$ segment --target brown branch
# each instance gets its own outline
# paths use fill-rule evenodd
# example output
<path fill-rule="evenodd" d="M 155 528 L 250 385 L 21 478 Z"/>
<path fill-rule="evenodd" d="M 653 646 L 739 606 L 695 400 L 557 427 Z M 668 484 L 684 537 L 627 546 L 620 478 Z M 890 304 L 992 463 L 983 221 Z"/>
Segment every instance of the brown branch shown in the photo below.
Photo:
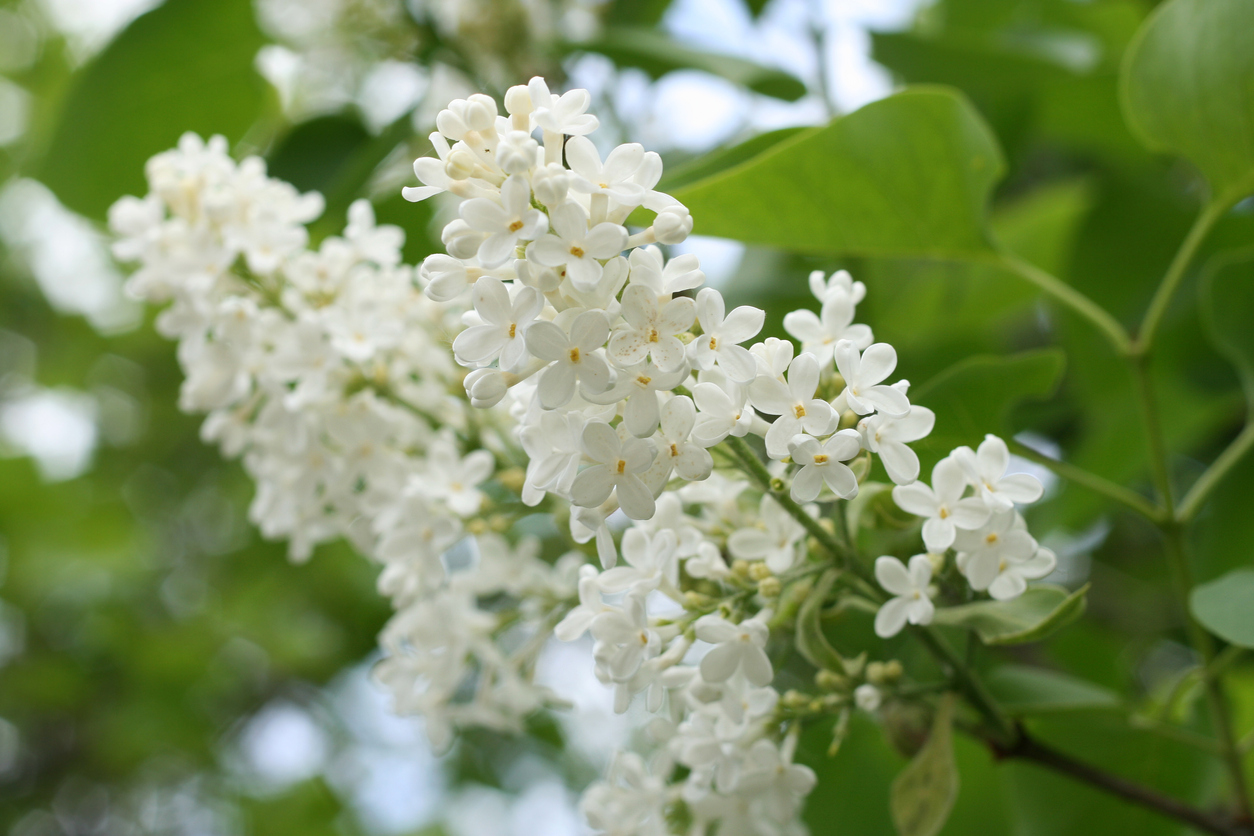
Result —
<path fill-rule="evenodd" d="M 992 743 L 996 755 L 1001 758 L 1014 758 L 1029 761 L 1069 776 L 1074 779 L 1189 825 L 1200 831 L 1218 836 L 1254 836 L 1254 825 L 1205 811 L 1154 790 L 1075 759 L 1044 744 L 1022 731 L 1013 747 L 1003 749 Z"/>

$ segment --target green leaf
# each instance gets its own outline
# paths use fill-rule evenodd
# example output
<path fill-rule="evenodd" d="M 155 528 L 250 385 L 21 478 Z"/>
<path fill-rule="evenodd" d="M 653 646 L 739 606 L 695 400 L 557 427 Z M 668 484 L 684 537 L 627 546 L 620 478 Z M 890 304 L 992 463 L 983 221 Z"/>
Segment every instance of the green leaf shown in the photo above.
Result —
<path fill-rule="evenodd" d="M 1005 167 L 995 139 L 976 111 L 959 92 L 939 87 L 916 87 L 867 105 L 819 130 L 798 135 L 739 166 L 674 192 L 691 210 L 700 234 L 725 237 L 803 253 L 824 254 L 983 258 L 992 254 L 984 222 L 990 191 Z"/>
<path fill-rule="evenodd" d="M 1063 587 L 1051 585 L 1039 585 L 1031 587 L 1020 597 L 1007 601 L 985 600 L 954 607 L 937 609 L 934 622 L 940 625 L 965 627 L 974 630 L 986 645 L 1011 645 L 1038 641 L 1073 621 L 1081 615 L 1086 605 L 1086 594 L 1089 588 L 1088 584 L 1071 594 Z"/>
<path fill-rule="evenodd" d="M 945 824 L 958 794 L 959 778 L 954 757 L 952 738 L 952 724 L 955 698 L 952 693 L 946 693 L 939 701 L 930 736 L 921 750 L 893 782 L 890 797 L 890 810 L 894 824 L 900 836 L 935 836 Z"/>
<path fill-rule="evenodd" d="M 190 130 L 205 136 L 219 133 L 237 142 L 259 118 L 265 95 L 264 84 L 253 68 L 254 55 L 264 42 L 256 27 L 249 0 L 170 0 L 136 20 L 81 72 L 63 104 L 60 120 L 33 175 L 48 185 L 71 210 L 101 219 L 112 202 L 124 194 L 144 194 L 144 163 L 151 156 L 175 145 L 182 134 Z"/>
<path fill-rule="evenodd" d="M 669 192 L 714 175 L 754 158 L 783 141 L 805 131 L 813 132 L 817 130 L 798 127 L 788 127 L 762 133 L 736 145 L 725 148 L 718 148 L 693 160 L 674 167 L 666 172 L 658 186 L 659 191 Z"/>
<path fill-rule="evenodd" d="M 278 143 L 268 157 L 268 168 L 271 175 L 290 183 L 302 191 L 318 191 L 325 194 L 351 156 L 371 138 L 358 119 L 343 115 L 329 115 L 312 119 L 293 127 Z"/>
<path fill-rule="evenodd" d="M 822 610 L 830 591 L 838 576 L 838 571 L 833 569 L 824 573 L 812 589 L 799 610 L 796 625 L 796 641 L 798 652 L 817 668 L 843 673 L 845 669 L 844 662 L 840 655 L 829 643 L 823 633 L 821 623 Z"/>
<path fill-rule="evenodd" d="M 1237 569 L 1211 582 L 1195 587 L 1190 594 L 1190 612 L 1206 629 L 1229 643 L 1248 648 L 1254 648 L 1254 575 L 1254 569 Z"/>
<path fill-rule="evenodd" d="M 1219 256 L 1208 265 L 1202 284 L 1202 302 L 1203 318 L 1213 344 L 1237 369 L 1248 400 L 1254 404 L 1254 328 L 1250 328 L 1250 315 L 1254 310 L 1254 249 Z"/>
<path fill-rule="evenodd" d="M 1044 349 L 1006 356 L 980 355 L 963 360 L 911 392 L 911 400 L 935 411 L 937 415 L 936 428 L 919 448 L 943 455 L 960 444 L 978 444 L 988 432 L 1012 435 L 1014 428 L 1009 423 L 1011 409 L 1023 400 L 1044 400 L 1055 391 L 1064 367 L 1064 354 L 1056 349 Z"/>
<path fill-rule="evenodd" d="M 784 70 L 768 67 L 734 56 L 705 52 L 680 44 L 656 29 L 639 26 L 610 26 L 595 40 L 566 44 L 566 52 L 587 51 L 604 55 L 621 67 L 633 67 L 643 70 L 654 80 L 676 70 L 690 69 L 703 71 L 718 76 L 762 94 L 787 101 L 796 101 L 806 94 L 807 88 L 802 81 Z"/>
<path fill-rule="evenodd" d="M 1035 667 L 1011 664 L 999 667 L 984 678 L 984 683 L 1003 710 L 1014 716 L 1018 716 L 1067 711 L 1119 708 L 1120 702 L 1118 695 L 1107 688 L 1061 672 Z"/>
<path fill-rule="evenodd" d="M 1219 202 L 1234 202 L 1254 190 L 1254 4 L 1246 0 L 1169 0 L 1149 18 L 1130 47 L 1123 66 L 1121 84 L 1125 114 L 1133 130 L 1150 149 L 1177 153 L 1193 162 L 1208 179 Z"/>

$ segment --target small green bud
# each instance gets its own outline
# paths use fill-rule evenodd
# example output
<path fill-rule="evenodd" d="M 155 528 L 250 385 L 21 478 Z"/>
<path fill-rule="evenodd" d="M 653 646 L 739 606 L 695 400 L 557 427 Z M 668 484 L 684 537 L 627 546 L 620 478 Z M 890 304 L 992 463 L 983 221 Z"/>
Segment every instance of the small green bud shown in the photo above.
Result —
<path fill-rule="evenodd" d="M 760 581 L 770 577 L 773 574 L 764 561 L 756 561 L 750 564 L 749 571 L 749 575 L 753 580 Z"/>
<path fill-rule="evenodd" d="M 760 579 L 758 583 L 758 591 L 761 596 L 768 599 L 778 598 L 782 591 L 782 585 L 778 578 L 772 576 Z"/>

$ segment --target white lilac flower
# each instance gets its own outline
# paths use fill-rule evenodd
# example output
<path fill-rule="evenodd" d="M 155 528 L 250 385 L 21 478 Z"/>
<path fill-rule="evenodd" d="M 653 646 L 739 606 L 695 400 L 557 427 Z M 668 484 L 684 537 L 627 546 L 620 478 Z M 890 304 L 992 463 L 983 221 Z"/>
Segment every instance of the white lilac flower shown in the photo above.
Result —
<path fill-rule="evenodd" d="M 770 682 L 773 677 L 773 668 L 764 648 L 769 634 L 762 612 L 753 618 L 735 624 L 717 615 L 705 615 L 698 619 L 695 624 L 697 638 L 715 645 L 702 659 L 699 666 L 702 678 L 708 682 L 716 683 L 726 681 L 738 671 L 742 671 L 747 680 L 754 685 L 763 686 Z"/>
<path fill-rule="evenodd" d="M 829 278 L 825 278 L 825 274 L 819 269 L 811 272 L 808 278 L 808 284 L 812 293 L 821 304 L 834 296 L 839 295 L 847 296 L 854 305 L 860 304 L 866 294 L 866 288 L 863 282 L 853 280 L 847 270 L 840 270 L 833 272 Z"/>
<path fill-rule="evenodd" d="M 531 207 L 531 188 L 523 174 L 514 174 L 507 178 L 500 188 L 499 202 L 486 198 L 474 198 L 464 201 L 459 208 L 460 216 L 472 229 L 488 235 L 478 247 L 477 256 L 483 267 L 491 268 L 499 266 L 514 256 L 519 241 L 533 241 L 548 231 L 548 218 L 544 213 Z"/>
<path fill-rule="evenodd" d="M 696 417 L 695 408 L 691 399 L 683 395 L 671 399 L 661 411 L 659 434 L 655 438 L 659 451 L 658 459 L 664 462 L 668 476 L 672 470 L 686 481 L 701 481 L 709 476 L 713 466 L 712 457 L 708 451 L 690 440 Z"/>
<path fill-rule="evenodd" d="M 967 482 L 965 471 L 959 462 L 951 456 L 943 459 L 933 467 L 931 487 L 921 482 L 894 486 L 892 493 L 894 502 L 905 511 L 925 518 L 922 534 L 927 550 L 936 553 L 942 553 L 953 545 L 958 529 L 969 530 L 978 529 L 987 522 L 990 512 L 988 505 L 978 496 L 964 498 Z"/>
<path fill-rule="evenodd" d="M 610 594 L 628 591 L 648 592 L 661 587 L 678 595 L 678 572 L 677 541 L 673 532 L 663 531 L 652 536 L 640 528 L 632 526 L 624 534 L 619 548 L 626 565 L 619 565 L 602 573 L 598 581 L 601 591 Z"/>
<path fill-rule="evenodd" d="M 841 499 L 851 499 L 858 494 L 858 481 L 850 468 L 842 463 L 856 457 L 861 449 L 861 438 L 855 430 L 847 429 L 835 433 L 823 442 L 808 436 L 797 436 L 789 446 L 790 454 L 794 462 L 802 467 L 794 476 L 791 491 L 792 500 L 803 503 L 815 500 L 825 484 Z"/>
<path fill-rule="evenodd" d="M 736 795 L 743 797 L 748 796 L 760 803 L 771 821 L 780 824 L 788 822 L 795 816 L 802 800 L 812 791 L 817 782 L 817 776 L 810 767 L 793 762 L 798 739 L 797 734 L 789 734 L 780 746 L 767 739 L 759 739 L 752 744 L 746 754 L 741 776 L 736 788 Z"/>
<path fill-rule="evenodd" d="M 617 146 L 608 156 L 603 163 L 595 145 L 584 136 L 574 136 L 566 142 L 564 150 L 567 162 L 573 175 L 572 184 L 576 191 L 594 195 L 604 195 L 625 205 L 638 206 L 643 200 L 646 190 L 632 179 L 643 161 L 645 153 L 643 146 L 637 143 L 630 143 Z"/>
<path fill-rule="evenodd" d="M 487 365 L 499 360 L 500 368 L 507 371 L 518 371 L 528 358 L 525 340 L 525 333 L 544 306 L 544 298 L 532 288 L 518 287 L 511 302 L 509 291 L 499 280 L 486 276 L 477 280 L 472 292 L 473 306 L 482 324 L 472 326 L 461 332 L 453 341 L 453 351 L 459 362 L 466 366 Z"/>
<path fill-rule="evenodd" d="M 1039 546 L 1034 554 L 1026 560 L 1004 558 L 999 564 L 997 575 L 988 587 L 989 596 L 997 600 L 1008 600 L 1019 597 L 1027 589 L 1027 581 L 1040 579 L 1050 574 L 1057 567 L 1057 558 L 1053 551 Z"/>
<path fill-rule="evenodd" d="M 600 124 L 596 116 L 586 113 L 591 101 L 589 91 L 582 89 L 573 89 L 559 96 L 551 93 L 543 78 L 533 77 L 527 86 L 534 109 L 530 115 L 543 132 L 576 136 L 584 136 L 596 130 Z"/>
<path fill-rule="evenodd" d="M 577 505 L 585 507 L 600 506 L 614 492 L 624 513 L 632 519 L 645 520 L 652 517 L 655 507 L 654 497 L 640 477 L 652 464 L 656 451 L 651 441 L 630 437 L 623 441 L 605 422 L 593 421 L 584 429 L 582 437 L 584 452 L 595 464 L 581 471 L 576 477 L 571 488 L 572 501 Z"/>
<path fill-rule="evenodd" d="M 714 288 L 703 288 L 697 296 L 696 314 L 703 333 L 690 344 L 688 350 L 694 366 L 703 370 L 709 370 L 716 364 L 733 381 L 744 384 L 750 383 L 757 375 L 756 361 L 748 350 L 739 345 L 757 335 L 763 326 L 765 311 L 749 306 L 740 306 L 725 316 L 725 305 L 722 295 Z"/>
<path fill-rule="evenodd" d="M 840 340 L 850 340 L 859 351 L 869 346 L 873 339 L 871 330 L 867 325 L 853 324 L 854 304 L 848 295 L 837 293 L 829 297 L 822 305 L 819 316 L 806 309 L 797 310 L 787 313 L 783 322 L 786 332 L 801 342 L 801 350 L 815 355 L 822 366 L 832 362 L 835 346 Z"/>
<path fill-rule="evenodd" d="M 536 357 L 552 364 L 541 374 L 538 391 L 541 404 L 547 410 L 565 405 L 574 396 L 576 381 L 593 393 L 603 392 L 610 383 L 609 369 L 605 362 L 596 352 L 604 343 L 608 335 L 608 325 L 604 314 L 594 309 L 578 314 L 571 323 L 569 336 L 555 323 L 544 321 L 534 322 L 526 332 L 526 345 L 529 352 Z"/>
<path fill-rule="evenodd" d="M 649 626 L 645 603 L 645 593 L 633 592 L 624 597 L 621 608 L 610 608 L 593 619 L 588 628 L 596 642 L 594 646 L 594 656 L 598 665 L 611 681 L 624 682 L 632 678 L 646 660 L 657 656 L 660 651 L 661 640 L 657 632 Z"/>
<path fill-rule="evenodd" d="M 996 511 L 984 526 L 974 531 L 958 531 L 953 547 L 958 553 L 956 564 L 974 591 L 986 591 L 1010 563 L 1025 563 L 1034 557 L 1038 548 L 1037 543 L 1022 526 L 1018 514 L 1012 509 Z"/>
<path fill-rule="evenodd" d="M 786 384 L 773 377 L 760 375 L 749 386 L 749 396 L 754 406 L 760 411 L 779 416 L 772 425 L 765 438 L 768 455 L 776 459 L 781 459 L 788 455 L 788 443 L 798 434 L 822 435 L 828 428 L 833 416 L 831 404 L 815 397 L 819 381 L 819 369 L 817 361 L 812 355 L 802 354 L 793 359 L 788 367 L 788 378 Z"/>
<path fill-rule="evenodd" d="M 426 472 L 412 479 L 410 485 L 413 490 L 431 499 L 442 499 L 450 511 L 464 517 L 474 515 L 482 504 L 483 496 L 477 487 L 490 477 L 494 469 L 493 455 L 487 450 L 474 451 L 464 457 L 459 456 L 453 441 L 447 436 L 431 444 L 427 451 L 427 465 Z"/>
<path fill-rule="evenodd" d="M 668 299 L 677 293 L 698 287 L 705 282 L 705 275 L 700 269 L 697 257 L 690 253 L 675 256 L 664 262 L 661 250 L 653 245 L 633 249 L 628 257 L 631 283 L 647 286 L 657 294 L 660 300 Z"/>
<path fill-rule="evenodd" d="M 876 411 L 895 417 L 907 415 L 911 405 L 903 392 L 881 382 L 895 369 L 897 361 L 895 349 L 887 343 L 873 344 L 860 354 L 855 344 L 847 340 L 842 340 L 836 344 L 834 352 L 837 368 L 847 384 L 842 396 L 847 406 L 860 416 Z"/>
<path fill-rule="evenodd" d="M 927 555 L 914 555 L 909 562 L 909 568 L 898 559 L 890 556 L 880 556 L 875 563 L 875 576 L 881 587 L 894 596 L 882 604 L 876 615 L 874 626 L 876 634 L 883 638 L 889 638 L 899 633 L 906 624 L 925 625 L 930 623 L 934 614 L 934 606 L 930 598 L 928 589 L 932 575 L 932 563 Z"/>
<path fill-rule="evenodd" d="M 729 436 L 742 437 L 748 434 L 753 426 L 756 413 L 748 404 L 748 387 L 729 380 L 719 372 L 704 372 L 697 377 L 699 381 L 693 389 L 693 399 L 699 412 L 692 434 L 693 441 L 703 447 L 711 447 L 721 442 Z"/>
<path fill-rule="evenodd" d="M 533 241 L 527 248 L 527 256 L 542 265 L 550 267 L 565 267 L 567 276 L 578 286 L 588 288 L 596 284 L 602 273 L 602 261 L 616 256 L 627 246 L 627 231 L 620 225 L 604 222 L 589 228 L 587 211 L 577 203 L 569 200 L 550 211 L 551 232 Z"/>
<path fill-rule="evenodd" d="M 918 478 L 920 466 L 918 455 L 906 444 L 926 438 L 932 431 L 935 421 L 935 413 L 926 407 L 911 405 L 908 413 L 904 417 L 896 418 L 880 413 L 863 418 L 857 426 L 867 450 L 879 456 L 891 480 L 898 485 L 908 485 Z"/>
<path fill-rule="evenodd" d="M 607 351 L 608 355 L 617 365 L 630 366 L 643 362 L 647 356 L 661 371 L 672 372 L 683 364 L 685 357 L 684 345 L 676 335 L 686 331 L 694 322 L 695 308 L 692 298 L 677 297 L 660 306 L 657 295 L 647 286 L 632 284 L 623 292 L 621 313 L 626 323 L 611 335 Z"/>
<path fill-rule="evenodd" d="M 763 495 L 760 501 L 757 526 L 735 530 L 728 538 L 728 549 L 734 558 L 746 560 L 763 560 L 775 575 L 787 571 L 796 561 L 798 547 L 805 537 L 805 528 L 769 495 Z"/>
<path fill-rule="evenodd" d="M 623 409 L 624 424 L 630 433 L 639 438 L 646 438 L 652 435 L 658 427 L 660 416 L 658 400 L 662 393 L 671 391 L 689 375 L 685 366 L 664 373 L 651 362 L 645 361 L 631 367 L 620 369 L 616 384 L 605 392 L 598 395 L 586 394 L 586 399 L 593 403 L 604 404 L 613 404 L 626 400 Z"/>
<path fill-rule="evenodd" d="M 539 415 L 536 423 L 525 425 L 520 432 L 520 440 L 529 457 L 525 484 L 522 496 L 524 503 L 534 506 L 542 500 L 546 492 L 551 490 L 562 495 L 567 495 L 577 473 L 582 454 L 581 437 L 586 421 L 579 412 L 545 411 Z"/>
<path fill-rule="evenodd" d="M 611 611 L 611 607 L 603 602 L 599 578 L 599 574 L 593 566 L 586 564 L 579 569 L 578 594 L 579 604 L 570 610 L 554 629 L 554 634 L 557 639 L 568 642 L 577 640 L 588 630 L 595 618 L 603 613 Z"/>
<path fill-rule="evenodd" d="M 1005 475 L 1009 465 L 1009 453 L 1006 443 L 999 437 L 989 434 L 974 452 L 968 447 L 960 447 L 952 454 L 962 466 L 970 483 L 976 490 L 979 496 L 995 509 L 1010 509 L 1016 503 L 1033 503 L 1043 495 L 1043 486 L 1034 476 L 1024 473 Z"/>

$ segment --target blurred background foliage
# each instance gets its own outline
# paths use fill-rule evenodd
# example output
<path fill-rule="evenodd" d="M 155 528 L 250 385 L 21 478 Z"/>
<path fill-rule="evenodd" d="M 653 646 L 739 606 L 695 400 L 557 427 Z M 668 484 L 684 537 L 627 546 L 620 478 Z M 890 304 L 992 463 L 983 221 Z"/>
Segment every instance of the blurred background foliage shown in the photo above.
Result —
<path fill-rule="evenodd" d="M 197 440 L 198 419 L 176 410 L 180 376 L 171 346 L 152 333 L 150 315 L 125 300 L 99 238 L 108 206 L 123 193 L 143 194 L 143 162 L 189 130 L 226 135 L 240 154 L 264 154 L 273 173 L 329 198 L 319 235 L 339 229 L 351 199 L 372 196 L 382 221 L 403 225 L 411 262 L 434 250 L 432 206 L 399 200 L 412 158 L 431 151 L 424 137 L 441 103 L 478 88 L 496 94 L 536 73 L 592 87 L 604 124 L 666 152 L 666 181 L 694 210 L 697 231 L 759 243 L 693 242 L 732 303 L 762 306 L 775 336 L 786 311 L 809 304 L 805 274 L 847 266 L 870 290 L 858 316 L 895 347 L 918 400 L 942 415 L 923 460 L 993 430 L 1014 435 L 1119 483 L 1148 490 L 1146 445 L 1126 371 L 1098 335 L 1000 265 L 911 253 L 850 244 L 873 219 L 838 215 L 865 172 L 841 170 L 817 149 L 802 169 L 742 198 L 804 207 L 771 232 L 745 226 L 722 192 L 702 193 L 704 180 L 786 142 L 810 142 L 792 126 L 817 124 L 904 84 L 944 84 L 963 91 L 998 144 L 974 192 L 992 190 L 990 228 L 1006 247 L 1085 292 L 1129 327 L 1137 321 L 1202 201 L 1200 178 L 1185 162 L 1149 154 L 1124 125 L 1116 89 L 1121 56 L 1153 5 L 1149 0 L 945 0 L 893 3 L 889 14 L 851 0 L 612 0 L 600 3 L 235 0 L 7 0 L 0 4 L 0 448 L 0 831 L 21 836 L 92 833 L 538 833 L 579 833 L 569 800 L 603 759 L 570 722 L 541 718 L 525 741 L 480 736 L 437 761 L 411 724 L 388 718 L 364 679 L 388 607 L 374 592 L 373 568 L 342 544 L 321 549 L 306 566 L 289 565 L 282 545 L 262 542 L 245 516 L 251 488 L 239 468 Z M 1065 709 L 1031 720 L 1040 737 L 1086 759 L 1206 807 L 1223 787 L 1214 760 L 1186 743 L 1204 727 L 1195 673 L 1153 529 L 1081 487 L 1055 482 L 1030 523 L 1061 556 L 1069 587 L 1092 581 L 1088 616 L 1044 643 L 976 656 L 977 665 L 1028 661 L 1085 681 Z M 957 740 L 962 790 L 945 834 L 1179 833 L 1179 826 L 1027 764 L 998 764 L 980 744 Z M 1215 349 L 1199 306 L 1199 266 L 1166 315 L 1154 364 L 1176 476 L 1185 485 L 1241 430 L 1246 409 L 1235 368 Z M 825 758 L 828 730 L 816 729 L 804 756 L 821 774 L 806 815 L 813 833 L 889 834 L 888 786 L 906 759 L 862 716 L 836 759 Z M 1191 532 L 1200 581 L 1250 563 L 1254 459 L 1232 471 Z M 1219 221 L 1196 263 L 1254 241 L 1254 209 L 1247 200 Z M 1254 727 L 1254 665 L 1236 660 L 1228 680 L 1241 732 Z M 694 137 L 677 130 L 686 109 L 723 127 Z M 850 92 L 847 73 L 869 49 L 871 87 Z M 808 231 L 806 211 L 847 221 L 831 237 Z M 889 718 L 899 738 L 921 721 Z M 960 220 L 966 206 L 930 207 Z"/>

